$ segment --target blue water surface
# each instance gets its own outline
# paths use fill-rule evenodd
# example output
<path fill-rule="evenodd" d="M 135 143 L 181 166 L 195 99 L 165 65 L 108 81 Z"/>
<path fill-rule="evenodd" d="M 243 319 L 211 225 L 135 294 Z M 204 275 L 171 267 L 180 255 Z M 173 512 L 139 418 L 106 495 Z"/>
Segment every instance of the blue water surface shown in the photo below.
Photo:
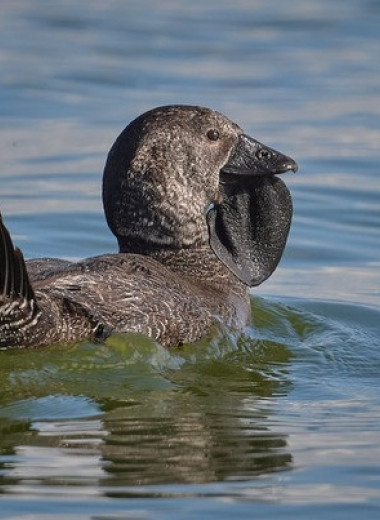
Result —
<path fill-rule="evenodd" d="M 101 204 L 101 177 L 107 151 L 122 128 L 138 114 L 160 104 L 185 103 L 209 106 L 226 114 L 256 138 L 296 158 L 301 170 L 285 179 L 293 195 L 295 215 L 287 248 L 277 273 L 252 293 L 252 322 L 242 336 L 217 334 L 195 345 L 167 350 L 147 339 L 133 335 L 113 336 L 104 344 L 85 344 L 28 351 L 1 351 L 0 404 L 0 518 L 16 519 L 190 519 L 239 518 L 378 519 L 380 514 L 380 216 L 380 2 L 376 0 L 290 0 L 286 2 L 169 0 L 54 2 L 46 0 L 3 0 L 0 9 L 0 152 L 0 208 L 15 241 L 27 258 L 45 256 L 75 259 L 117 250 L 115 240 L 106 225 Z"/>

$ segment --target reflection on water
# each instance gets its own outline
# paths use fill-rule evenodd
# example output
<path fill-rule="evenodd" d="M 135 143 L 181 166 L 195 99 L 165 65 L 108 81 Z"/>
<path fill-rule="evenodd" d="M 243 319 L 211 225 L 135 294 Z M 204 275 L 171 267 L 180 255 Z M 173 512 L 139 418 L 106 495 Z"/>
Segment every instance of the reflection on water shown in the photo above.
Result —
<path fill-rule="evenodd" d="M 286 395 L 290 387 L 286 366 L 291 355 L 283 344 L 257 342 L 246 339 L 233 344 L 222 338 L 208 346 L 189 347 L 169 352 L 158 345 L 134 335 L 130 338 L 111 338 L 106 346 L 88 344 L 74 347 L 64 357 L 60 349 L 49 353 L 38 351 L 17 356 L 12 352 L 5 352 L 7 375 L 3 380 L 2 395 L 12 402 L 2 408 L 0 414 L 7 422 L 3 425 L 1 443 L 9 454 L 4 466 L 7 485 L 22 480 L 23 486 L 63 485 L 88 484 L 88 479 L 103 486 L 124 486 L 142 484 L 201 482 L 248 479 L 264 473 L 287 469 L 292 464 L 285 435 L 267 426 L 271 412 L 270 399 L 277 395 Z M 84 460 L 80 470 L 73 472 L 72 467 L 76 454 Z M 29 432 L 27 446 L 18 447 L 20 436 Z M 10 420 L 22 425 L 12 430 Z M 21 398 L 31 392 L 39 398 Z M 82 397 L 69 395 L 73 389 Z M 92 474 L 89 468 L 99 466 Z M 40 459 L 51 461 L 46 466 Z"/>
<path fill-rule="evenodd" d="M 254 324 L 241 338 L 219 336 L 208 342 L 169 351 L 138 335 L 116 336 L 109 339 L 106 345 L 82 344 L 65 351 L 60 346 L 54 349 L 3 353 L 3 364 L 0 450 L 1 454 L 1 488 L 3 492 L 43 494 L 57 492 L 71 495 L 73 488 L 84 494 L 96 492 L 109 497 L 167 494 L 167 485 L 225 482 L 224 494 L 246 493 L 243 487 L 236 488 L 233 483 L 265 479 L 293 468 L 306 472 L 306 479 L 311 479 L 315 466 L 329 466 L 333 475 L 346 465 L 376 464 L 372 450 L 378 450 L 379 433 L 377 420 L 379 404 L 376 389 L 377 374 L 380 367 L 379 310 L 369 308 L 300 300 L 280 302 L 257 299 L 253 300 Z M 193 487 L 185 493 L 208 493 L 207 488 Z M 306 488 L 309 495 L 317 492 L 314 488 Z M 293 501 L 291 491 L 283 496 Z M 362 481 L 359 474 L 351 484 Z"/>

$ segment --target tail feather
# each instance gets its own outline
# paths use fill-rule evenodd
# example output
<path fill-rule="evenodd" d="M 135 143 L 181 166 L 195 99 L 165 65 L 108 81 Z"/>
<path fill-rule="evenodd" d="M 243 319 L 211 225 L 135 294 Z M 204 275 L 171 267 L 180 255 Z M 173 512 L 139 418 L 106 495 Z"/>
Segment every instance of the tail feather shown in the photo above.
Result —
<path fill-rule="evenodd" d="M 21 298 L 29 300 L 35 296 L 29 280 L 22 252 L 19 248 L 14 248 L 9 232 L 5 226 L 0 214 L 0 291 L 2 299 L 9 298 Z"/>
<path fill-rule="evenodd" d="M 30 283 L 24 260 L 23 255 L 20 249 L 14 247 L 9 232 L 5 226 L 0 214 L 0 347 L 17 346 L 23 346 L 29 343 L 30 329 L 36 325 L 40 313 L 36 303 L 33 289 Z"/>

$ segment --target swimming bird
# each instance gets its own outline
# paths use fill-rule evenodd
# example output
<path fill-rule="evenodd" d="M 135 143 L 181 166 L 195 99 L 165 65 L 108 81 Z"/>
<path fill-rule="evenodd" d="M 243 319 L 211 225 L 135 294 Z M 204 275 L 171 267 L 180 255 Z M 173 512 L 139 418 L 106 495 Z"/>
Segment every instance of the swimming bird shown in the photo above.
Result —
<path fill-rule="evenodd" d="M 109 152 L 103 174 L 103 202 L 107 222 L 118 241 L 119 253 L 101 255 L 74 263 L 57 259 L 38 259 L 25 261 L 21 251 L 14 246 L 2 219 L 0 223 L 0 347 L 31 347 L 56 343 L 103 339 L 113 333 L 137 332 L 148 336 L 166 346 L 194 342 L 209 332 L 213 324 L 219 323 L 242 331 L 251 313 L 247 288 L 260 284 L 271 275 L 280 260 L 288 235 L 292 214 L 291 196 L 284 183 L 277 175 L 298 168 L 294 160 L 248 136 L 240 127 L 219 112 L 199 106 L 173 105 L 153 109 L 136 118 L 122 131 Z"/>

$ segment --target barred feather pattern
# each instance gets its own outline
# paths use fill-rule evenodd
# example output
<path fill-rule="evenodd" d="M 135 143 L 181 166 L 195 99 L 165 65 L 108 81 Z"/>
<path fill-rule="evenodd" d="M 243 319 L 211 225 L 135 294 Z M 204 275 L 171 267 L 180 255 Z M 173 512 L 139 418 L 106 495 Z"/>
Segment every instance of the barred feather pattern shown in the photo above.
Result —
<path fill-rule="evenodd" d="M 0 215 L 0 348 L 5 349 L 11 347 L 21 348 L 59 342 L 68 342 L 93 337 L 98 331 L 98 321 L 92 317 L 85 307 L 58 291 L 52 290 L 33 290 L 21 250 L 14 247 L 8 230 L 5 226 Z"/>
<path fill-rule="evenodd" d="M 34 343 L 33 338 L 36 335 L 34 330 L 38 324 L 41 317 L 41 313 L 34 299 L 28 300 L 25 298 L 15 297 L 17 298 L 2 298 L 0 301 L 0 347 L 5 348 L 12 346 L 16 346 L 20 347 L 27 346 L 31 343 Z"/>
<path fill-rule="evenodd" d="M 0 216 L 0 347 L 16 346 L 22 346 L 31 342 L 29 336 L 34 336 L 33 329 L 36 327 L 41 316 L 41 312 L 37 305 L 32 287 L 29 281 L 22 252 L 18 248 L 14 248 L 9 233 Z"/>

